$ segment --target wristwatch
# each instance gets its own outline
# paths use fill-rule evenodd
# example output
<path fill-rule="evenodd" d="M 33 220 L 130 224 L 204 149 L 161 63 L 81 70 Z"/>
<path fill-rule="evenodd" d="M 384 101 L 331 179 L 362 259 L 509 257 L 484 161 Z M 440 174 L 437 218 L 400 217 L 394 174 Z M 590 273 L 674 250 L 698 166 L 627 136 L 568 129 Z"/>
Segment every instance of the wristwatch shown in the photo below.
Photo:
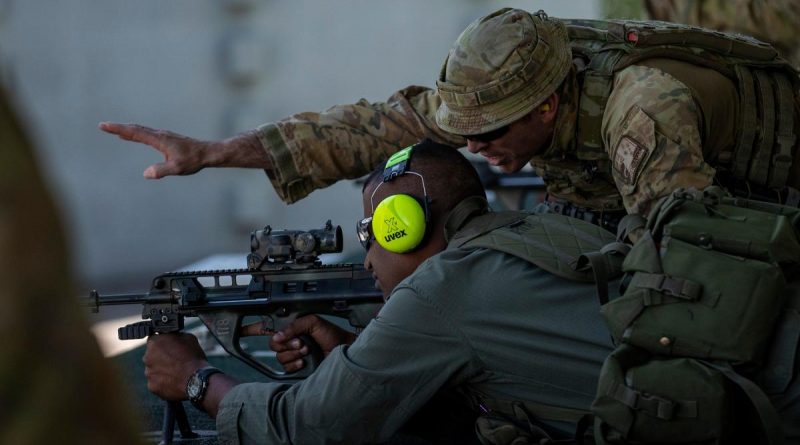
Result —
<path fill-rule="evenodd" d="M 205 367 L 197 370 L 189 379 L 187 383 L 186 392 L 191 403 L 199 410 L 205 412 L 202 406 L 202 403 L 206 393 L 210 376 L 216 373 L 221 373 L 222 371 L 214 367 Z"/>

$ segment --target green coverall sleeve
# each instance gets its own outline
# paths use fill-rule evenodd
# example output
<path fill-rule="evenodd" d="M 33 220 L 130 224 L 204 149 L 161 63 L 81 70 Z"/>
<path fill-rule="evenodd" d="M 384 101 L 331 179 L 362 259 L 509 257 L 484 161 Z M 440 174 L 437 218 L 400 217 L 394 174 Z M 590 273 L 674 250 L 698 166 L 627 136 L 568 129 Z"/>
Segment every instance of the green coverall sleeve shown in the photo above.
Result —
<path fill-rule="evenodd" d="M 410 288 L 397 288 L 388 303 L 351 346 L 341 346 L 335 349 L 309 378 L 293 385 L 274 383 L 250 383 L 237 386 L 226 395 L 221 404 L 217 419 L 220 442 L 226 444 L 333 443 L 355 443 L 384 441 L 392 435 L 442 387 L 464 381 L 474 369 L 470 364 L 473 359 L 459 332 L 436 305 Z"/>

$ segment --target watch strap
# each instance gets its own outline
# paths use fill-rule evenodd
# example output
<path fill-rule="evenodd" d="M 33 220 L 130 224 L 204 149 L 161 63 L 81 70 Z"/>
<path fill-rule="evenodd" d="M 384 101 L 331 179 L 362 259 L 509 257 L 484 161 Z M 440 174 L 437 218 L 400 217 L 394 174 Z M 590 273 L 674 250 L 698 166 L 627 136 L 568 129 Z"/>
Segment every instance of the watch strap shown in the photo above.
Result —
<path fill-rule="evenodd" d="M 187 386 L 195 379 L 199 380 L 201 383 L 200 389 L 197 394 L 189 398 L 190 402 L 199 410 L 205 412 L 202 403 L 205 397 L 209 384 L 210 376 L 216 373 L 222 373 L 221 369 L 209 366 L 197 370 L 189 380 Z"/>

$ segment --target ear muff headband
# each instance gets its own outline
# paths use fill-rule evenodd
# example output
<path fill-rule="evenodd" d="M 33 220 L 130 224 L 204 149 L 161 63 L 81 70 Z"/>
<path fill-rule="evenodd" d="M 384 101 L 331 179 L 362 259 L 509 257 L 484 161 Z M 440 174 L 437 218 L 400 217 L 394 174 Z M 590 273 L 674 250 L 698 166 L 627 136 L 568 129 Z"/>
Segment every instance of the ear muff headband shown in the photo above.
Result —
<path fill-rule="evenodd" d="M 376 240 L 384 249 L 396 253 L 403 253 L 411 251 L 421 243 L 426 233 L 426 215 L 417 198 L 404 194 L 392 195 L 381 201 L 373 213 L 372 222 L 372 229 Z"/>

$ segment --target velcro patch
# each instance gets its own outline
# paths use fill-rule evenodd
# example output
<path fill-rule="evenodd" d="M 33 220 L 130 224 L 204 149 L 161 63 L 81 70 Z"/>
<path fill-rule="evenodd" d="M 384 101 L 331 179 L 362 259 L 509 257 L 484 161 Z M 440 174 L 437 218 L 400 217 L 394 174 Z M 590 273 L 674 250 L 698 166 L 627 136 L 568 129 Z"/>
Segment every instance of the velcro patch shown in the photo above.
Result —
<path fill-rule="evenodd" d="M 647 149 L 643 147 L 634 140 L 627 136 L 623 136 L 618 144 L 614 155 L 613 166 L 621 178 L 627 185 L 631 185 L 635 184 L 645 160 L 649 153 Z"/>

